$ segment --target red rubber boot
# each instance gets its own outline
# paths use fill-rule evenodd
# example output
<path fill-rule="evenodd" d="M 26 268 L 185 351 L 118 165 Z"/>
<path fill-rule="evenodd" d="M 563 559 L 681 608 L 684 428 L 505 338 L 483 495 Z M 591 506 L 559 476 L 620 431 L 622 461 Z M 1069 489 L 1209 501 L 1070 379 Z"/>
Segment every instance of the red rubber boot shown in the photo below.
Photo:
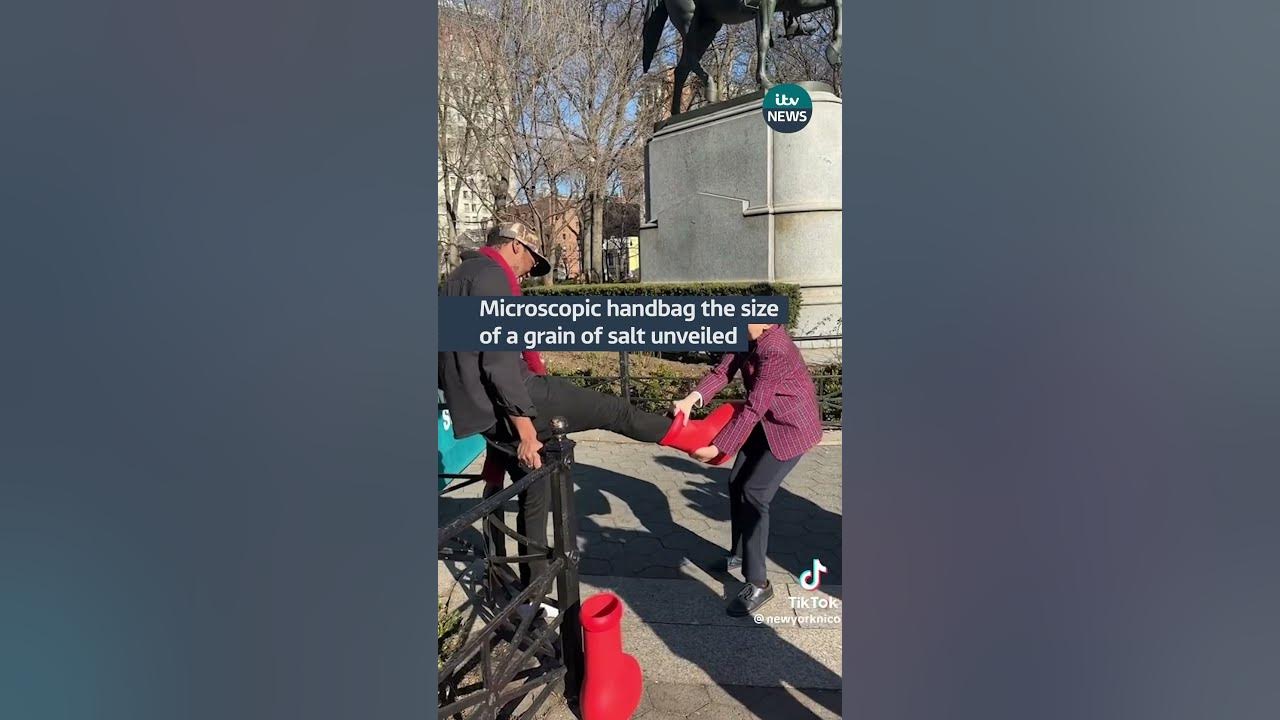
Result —
<path fill-rule="evenodd" d="M 635 658 L 623 652 L 620 623 L 623 612 L 622 600 L 610 593 L 599 593 L 582 602 L 579 620 L 584 631 L 584 650 L 585 668 L 580 705 L 583 720 L 628 720 L 639 705 L 642 689 L 641 670 Z"/>
<path fill-rule="evenodd" d="M 740 413 L 745 404 L 740 401 L 731 401 L 718 406 L 704 420 L 689 420 L 686 424 L 683 413 L 677 413 L 671 425 L 659 444 L 677 449 L 687 453 L 708 446 L 719 433 L 734 417 Z M 711 465 L 722 465 L 730 458 L 722 453 L 710 462 Z"/>

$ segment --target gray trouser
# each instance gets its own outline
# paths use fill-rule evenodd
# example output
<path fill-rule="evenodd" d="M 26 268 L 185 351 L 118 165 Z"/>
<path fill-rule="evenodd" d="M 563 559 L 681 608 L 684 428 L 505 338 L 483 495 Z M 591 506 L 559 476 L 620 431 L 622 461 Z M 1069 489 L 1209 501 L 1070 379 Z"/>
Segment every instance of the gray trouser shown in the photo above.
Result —
<path fill-rule="evenodd" d="M 769 527 L 769 509 L 770 503 L 787 474 L 798 464 L 800 457 L 785 461 L 778 460 L 770 449 L 762 427 L 757 425 L 739 453 L 730 474 L 729 485 L 731 524 L 731 548 L 733 553 L 742 558 L 745 580 L 761 587 L 767 583 L 766 562 Z"/>

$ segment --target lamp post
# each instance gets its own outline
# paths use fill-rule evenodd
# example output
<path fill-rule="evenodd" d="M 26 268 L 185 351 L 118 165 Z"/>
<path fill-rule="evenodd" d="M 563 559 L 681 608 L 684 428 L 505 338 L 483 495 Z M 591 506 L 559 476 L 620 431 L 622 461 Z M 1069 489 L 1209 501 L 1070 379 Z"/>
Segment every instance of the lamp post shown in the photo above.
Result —
<path fill-rule="evenodd" d="M 592 155 L 587 157 L 588 169 L 588 178 L 589 204 L 591 217 L 590 226 L 589 255 L 589 263 L 588 278 L 590 282 L 599 282 L 602 267 L 603 221 L 603 205 L 599 196 L 599 188 L 600 184 L 597 167 L 597 158 Z"/>

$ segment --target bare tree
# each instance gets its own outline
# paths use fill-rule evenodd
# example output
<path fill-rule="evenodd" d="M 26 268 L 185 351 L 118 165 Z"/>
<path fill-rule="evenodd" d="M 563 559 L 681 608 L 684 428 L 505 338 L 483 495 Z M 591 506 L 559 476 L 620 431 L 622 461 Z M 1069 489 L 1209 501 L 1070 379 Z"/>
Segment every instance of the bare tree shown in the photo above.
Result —
<path fill-rule="evenodd" d="M 652 104 L 645 102 L 646 84 L 640 68 L 640 34 L 646 4 L 638 0 L 595 0 L 573 3 L 560 21 L 573 46 L 569 59 L 549 81 L 562 99 L 555 115 L 557 133 L 567 143 L 574 166 L 574 190 L 580 201 L 580 211 L 589 229 L 586 253 L 588 279 L 599 281 L 603 267 L 604 207 L 612 196 L 642 192 L 643 184 L 635 182 L 635 170 L 643 165 L 643 148 L 655 119 Z"/>
<path fill-rule="evenodd" d="M 656 121 L 665 118 L 664 75 L 641 73 L 639 40 L 648 0 L 440 0 L 443 9 L 463 18 L 441 42 L 441 179 L 451 228 L 443 228 L 442 241 L 456 254 L 459 192 L 481 199 L 494 218 L 523 220 L 539 233 L 547 257 L 558 258 L 567 230 L 579 233 L 586 277 L 601 279 L 605 205 L 620 203 L 644 205 L 644 149 Z M 729 97 L 754 90 L 750 73 L 754 40 L 749 26 L 731 26 L 718 40 L 709 67 Z M 805 72 L 808 55 L 794 61 L 775 52 L 779 64 L 790 63 Z M 663 53 L 672 61 L 675 33 L 665 37 Z M 790 70 L 778 75 L 789 80 Z"/>
<path fill-rule="evenodd" d="M 449 268 L 456 266 L 463 239 L 463 214 L 467 213 L 472 219 L 470 230 L 475 228 L 475 221 L 487 222 L 492 220 L 495 204 L 508 194 L 494 182 L 503 175 L 502 164 L 495 155 L 499 118 L 488 84 L 492 79 L 477 70 L 484 66 L 480 59 L 493 54 L 493 47 L 483 41 L 492 25 L 491 18 L 463 7 L 441 7 L 440 29 L 438 129 L 439 152 L 438 161 L 440 189 L 446 212 L 445 226 L 441 228 L 441 256 Z"/>
<path fill-rule="evenodd" d="M 493 185 L 510 197 L 494 197 L 495 201 L 508 200 L 512 207 L 499 207 L 496 201 L 492 209 L 498 219 L 521 219 L 541 235 L 544 254 L 553 257 L 558 253 L 553 243 L 554 229 L 564 211 L 560 202 L 539 203 L 538 199 L 560 195 L 574 166 L 567 142 L 558 136 L 558 104 L 553 87 L 547 82 L 572 54 L 572 46 L 563 34 L 565 18 L 578 3 L 571 0 L 461 0 L 457 3 L 469 14 L 485 21 L 470 24 L 468 66 L 483 94 L 482 104 L 492 115 L 491 131 L 485 139 L 490 176 L 503 179 Z M 553 283 L 553 275 L 547 275 L 543 282 Z"/>
<path fill-rule="evenodd" d="M 459 91 L 466 86 L 457 79 L 455 39 L 446 15 L 439 25 L 439 54 L 438 77 L 439 97 L 437 114 L 438 152 L 438 181 L 446 213 L 445 223 L 440 229 L 440 258 L 446 271 L 457 265 L 457 241 L 459 233 L 459 197 L 461 193 L 462 167 L 467 164 L 466 157 L 474 146 L 472 131 L 458 122 L 463 115 L 458 110 L 459 101 L 466 102 Z"/>
<path fill-rule="evenodd" d="M 838 96 L 840 89 L 840 73 L 827 62 L 825 52 L 833 30 L 833 16 L 830 10 L 793 18 L 785 27 L 780 23 L 775 31 L 779 36 L 769 56 L 773 69 L 775 80 L 779 82 L 794 82 L 806 80 L 814 80 L 824 82 L 832 86 Z"/>

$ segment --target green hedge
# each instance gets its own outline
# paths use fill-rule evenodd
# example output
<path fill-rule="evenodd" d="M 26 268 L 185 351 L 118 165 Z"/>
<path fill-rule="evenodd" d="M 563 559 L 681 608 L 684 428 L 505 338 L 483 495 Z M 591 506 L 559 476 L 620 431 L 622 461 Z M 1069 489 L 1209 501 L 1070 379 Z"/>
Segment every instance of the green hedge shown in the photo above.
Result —
<path fill-rule="evenodd" d="M 639 376 L 632 376 L 630 380 L 631 402 L 638 407 L 649 412 L 663 414 L 669 409 L 671 401 L 685 396 L 697 385 L 698 377 L 682 377 L 660 367 Z M 814 381 L 819 400 L 821 419 L 826 427 L 840 427 L 842 420 L 842 366 L 837 362 L 821 365 L 810 365 L 809 369 Z M 581 386 L 614 396 L 621 396 L 621 384 L 616 374 L 603 375 L 584 370 L 553 373 Z M 694 412 L 694 417 L 703 417 L 716 405 L 726 401 L 745 399 L 745 391 L 740 378 L 736 378 L 717 394 L 713 402 Z"/>
<path fill-rule="evenodd" d="M 770 282 L 694 282 L 688 283 L 625 283 L 603 284 L 567 284 L 552 286 L 535 285 L 523 288 L 525 295 L 550 296 L 581 296 L 585 295 L 608 296 L 781 296 L 788 298 L 789 312 L 787 326 L 794 326 L 799 314 L 802 300 L 800 286 L 794 284 Z"/>

